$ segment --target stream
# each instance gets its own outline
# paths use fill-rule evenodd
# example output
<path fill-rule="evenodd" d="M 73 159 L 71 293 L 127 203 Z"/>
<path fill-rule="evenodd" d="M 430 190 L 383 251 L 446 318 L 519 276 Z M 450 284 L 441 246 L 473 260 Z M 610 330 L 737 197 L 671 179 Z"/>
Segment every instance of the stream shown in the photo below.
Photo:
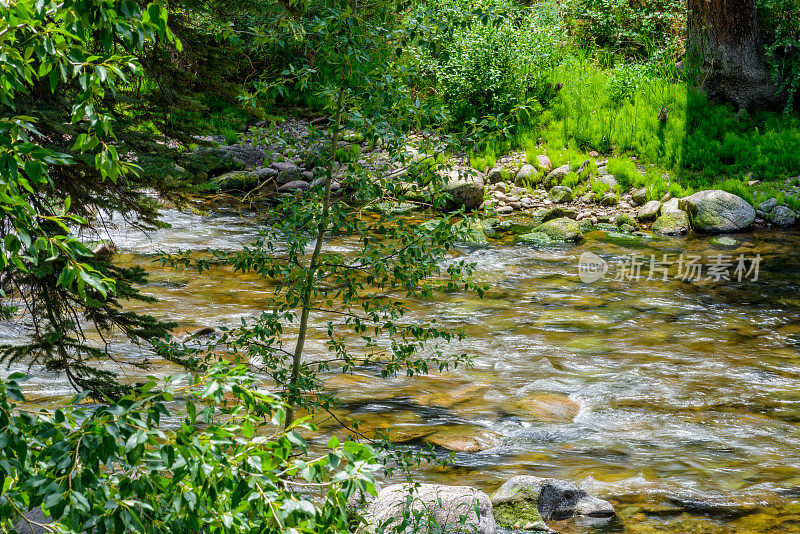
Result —
<path fill-rule="evenodd" d="M 329 386 L 343 394 L 343 416 L 364 421 L 365 429 L 388 425 L 413 437 L 436 431 L 446 436 L 485 436 L 494 445 L 476 453 L 456 453 L 453 467 L 420 469 L 418 477 L 439 483 L 469 485 L 491 492 L 513 475 L 525 474 L 566 479 L 613 503 L 619 517 L 602 528 L 569 521 L 555 526 L 560 532 L 779 533 L 800 531 L 800 231 L 760 230 L 735 236 L 738 246 L 722 250 L 703 237 L 657 239 L 640 246 L 625 246 L 590 238 L 578 246 L 530 247 L 502 239 L 485 248 L 462 248 L 458 253 L 477 265 L 476 279 L 491 287 L 483 300 L 473 295 L 441 295 L 434 301 L 410 301 L 412 316 L 464 327 L 468 338 L 451 349 L 474 356 L 474 367 L 424 377 L 383 380 L 369 373 L 331 376 Z M 261 278 L 219 269 L 202 274 L 152 264 L 158 250 L 235 248 L 258 235 L 254 216 L 222 206 L 205 216 L 165 208 L 163 219 L 172 227 L 145 234 L 123 226 L 109 231 L 119 250 L 114 260 L 121 265 L 142 264 L 153 274 L 144 291 L 160 300 L 154 305 L 134 304 L 129 308 L 179 322 L 182 329 L 228 325 L 259 313 L 272 288 Z M 697 255 L 708 265 L 720 255 L 760 257 L 758 278 L 683 280 L 672 275 L 648 280 L 645 268 L 640 279 L 613 280 L 631 254 L 675 259 Z M 52 406 L 73 393 L 64 378 L 41 371 L 25 385 L 32 402 Z M 589 251 L 610 263 L 608 275 L 588 284 L 578 278 L 579 257 Z M 143 348 L 117 341 L 112 349 L 124 358 L 141 359 Z M 312 333 L 308 351 L 325 355 L 324 332 Z M 325 245 L 351 251 L 354 243 L 347 237 L 333 237 Z M 180 371 L 166 361 L 155 360 L 153 374 L 170 374 Z M 3 341 L 19 336 L 20 325 L 0 324 Z"/>

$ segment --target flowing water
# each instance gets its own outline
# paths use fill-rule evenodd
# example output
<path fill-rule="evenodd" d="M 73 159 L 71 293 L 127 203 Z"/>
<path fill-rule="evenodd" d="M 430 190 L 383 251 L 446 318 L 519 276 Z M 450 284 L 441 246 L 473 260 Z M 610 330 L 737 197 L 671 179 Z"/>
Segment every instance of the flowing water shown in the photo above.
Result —
<path fill-rule="evenodd" d="M 342 392 L 345 416 L 365 421 L 365 428 L 388 425 L 413 438 L 434 432 L 457 441 L 476 437 L 495 445 L 475 453 L 456 453 L 453 467 L 420 470 L 419 477 L 444 483 L 472 485 L 491 492 L 512 475 L 529 474 L 569 479 L 615 504 L 619 518 L 598 530 L 637 533 L 663 532 L 744 533 L 800 532 L 800 276 L 800 233 L 761 230 L 737 236 L 738 247 L 722 251 L 705 238 L 653 240 L 635 248 L 590 239 L 580 246 L 537 249 L 500 240 L 488 248 L 464 249 L 459 253 L 478 265 L 476 278 L 492 288 L 486 296 L 443 295 L 435 300 L 410 302 L 413 315 L 465 328 L 469 338 L 452 349 L 474 356 L 474 368 L 426 377 L 383 380 L 369 373 L 329 376 L 329 386 Z M 146 234 L 123 228 L 110 232 L 120 250 L 117 263 L 150 265 L 152 276 L 144 291 L 161 299 L 157 304 L 131 308 L 180 322 L 182 328 L 231 324 L 259 312 L 272 287 L 257 277 L 220 270 L 202 274 L 162 268 L 152 263 L 158 250 L 234 248 L 258 234 L 254 216 L 220 209 L 207 217 L 166 209 L 163 215 L 172 228 Z M 639 280 L 612 280 L 625 256 L 635 252 L 645 258 L 699 254 L 707 265 L 721 255 L 761 257 L 758 279 L 681 281 L 671 272 L 667 280 L 647 280 L 646 268 Z M 35 402 L 58 402 L 71 392 L 62 378 L 41 373 L 26 385 Z M 579 256 L 590 251 L 610 262 L 611 270 L 603 280 L 585 284 L 577 277 Z M 113 349 L 127 359 L 142 358 L 142 349 L 119 341 Z M 563 532 L 596 532 L 599 528 L 570 522 L 557 526 Z M 354 246 L 348 237 L 336 237 L 325 245 L 347 251 Z M 309 351 L 325 354 L 323 333 L 312 335 Z M 20 325 L 1 325 L 0 337 L 19 336 Z M 167 362 L 155 361 L 154 375 L 176 372 Z"/>

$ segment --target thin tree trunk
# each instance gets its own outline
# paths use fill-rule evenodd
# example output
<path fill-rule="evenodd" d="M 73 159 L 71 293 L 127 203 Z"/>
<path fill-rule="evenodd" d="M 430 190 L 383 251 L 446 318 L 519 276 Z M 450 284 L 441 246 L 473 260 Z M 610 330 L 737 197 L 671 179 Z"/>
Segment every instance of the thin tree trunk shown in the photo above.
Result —
<path fill-rule="evenodd" d="M 305 283 L 299 327 L 298 336 L 293 356 L 291 374 L 289 385 L 290 395 L 285 423 L 286 429 L 294 422 L 294 409 L 298 396 L 298 383 L 304 345 L 307 334 L 314 280 L 319 264 L 319 260 L 325 235 L 327 231 L 330 208 L 330 196 L 335 157 L 339 139 L 343 110 L 343 99 L 347 77 L 344 69 L 338 94 L 336 111 L 334 123 L 335 124 L 330 147 L 330 154 L 323 196 L 321 217 L 318 226 L 314 250 L 310 260 Z"/>
<path fill-rule="evenodd" d="M 699 84 L 706 94 L 713 98 L 732 102 L 740 108 L 765 107 L 778 103 L 779 96 L 764 59 L 754 0 L 688 0 L 687 61 L 692 73 L 697 74 Z"/>

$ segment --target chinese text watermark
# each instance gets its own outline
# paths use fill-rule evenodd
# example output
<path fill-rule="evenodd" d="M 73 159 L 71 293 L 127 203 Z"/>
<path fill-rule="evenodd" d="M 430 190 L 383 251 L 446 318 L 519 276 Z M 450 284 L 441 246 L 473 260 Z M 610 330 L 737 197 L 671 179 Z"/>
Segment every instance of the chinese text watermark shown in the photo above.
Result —
<path fill-rule="evenodd" d="M 683 254 L 641 255 L 633 254 L 621 257 L 618 262 L 610 263 L 601 257 L 591 252 L 585 252 L 579 257 L 578 272 L 580 280 L 585 283 L 591 283 L 606 278 L 616 281 L 663 281 L 674 279 L 690 282 L 698 282 L 703 280 L 718 281 L 755 281 L 759 280 L 760 255 L 748 256 L 741 254 L 737 256 L 720 254 L 707 257 L 691 254 Z"/>

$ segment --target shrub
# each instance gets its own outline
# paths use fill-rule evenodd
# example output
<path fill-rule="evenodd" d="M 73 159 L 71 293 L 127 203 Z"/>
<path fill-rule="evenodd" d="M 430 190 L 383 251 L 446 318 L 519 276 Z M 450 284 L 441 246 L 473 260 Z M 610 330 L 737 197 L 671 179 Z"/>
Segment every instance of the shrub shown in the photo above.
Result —
<path fill-rule="evenodd" d="M 561 53 L 563 34 L 556 4 L 548 1 L 537 4 L 534 8 L 522 9 L 509 2 L 486 0 L 476 3 L 463 0 L 440 0 L 432 2 L 421 3 L 409 18 L 410 31 L 419 31 L 425 36 L 412 51 L 412 56 L 421 67 L 423 78 L 430 81 L 434 89 L 449 109 L 457 123 L 489 114 L 504 114 L 544 91 L 546 71 L 556 64 Z M 487 16 L 476 16 L 475 10 L 479 10 Z"/>

